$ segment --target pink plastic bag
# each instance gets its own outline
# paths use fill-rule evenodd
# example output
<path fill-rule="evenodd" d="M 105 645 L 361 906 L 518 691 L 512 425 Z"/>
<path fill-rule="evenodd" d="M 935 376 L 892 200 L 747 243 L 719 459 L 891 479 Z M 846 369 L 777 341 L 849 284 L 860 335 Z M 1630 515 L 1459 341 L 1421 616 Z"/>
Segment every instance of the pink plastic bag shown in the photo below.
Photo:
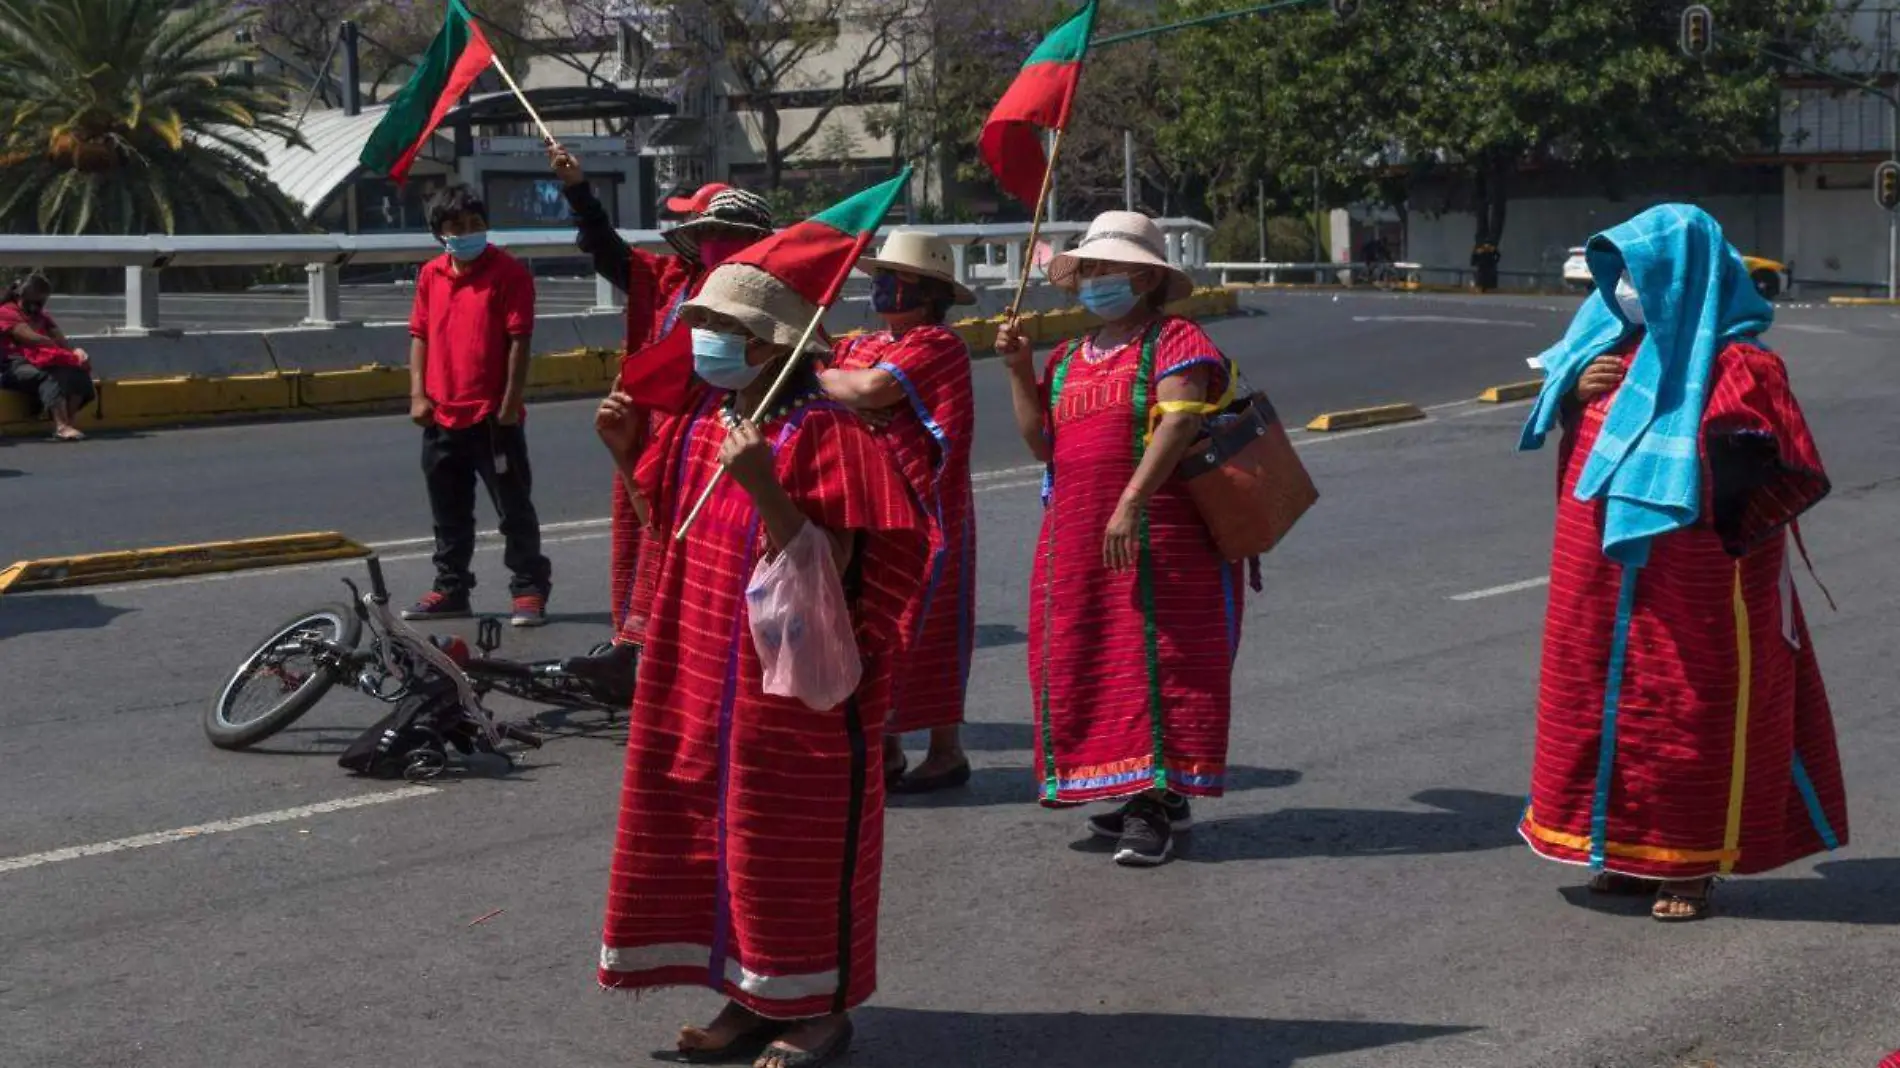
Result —
<path fill-rule="evenodd" d="M 863 668 L 851 618 L 829 539 L 815 524 L 807 523 L 791 543 L 775 556 L 758 562 L 746 591 L 751 633 L 762 670 L 762 688 L 767 695 L 797 698 L 813 710 L 828 710 L 840 704 L 858 688 Z"/>

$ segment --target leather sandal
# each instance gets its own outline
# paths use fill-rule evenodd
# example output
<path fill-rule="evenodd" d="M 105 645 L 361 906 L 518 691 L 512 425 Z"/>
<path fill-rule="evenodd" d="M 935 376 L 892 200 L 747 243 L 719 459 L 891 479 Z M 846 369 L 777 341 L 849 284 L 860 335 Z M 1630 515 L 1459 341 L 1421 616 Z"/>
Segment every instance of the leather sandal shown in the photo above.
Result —
<path fill-rule="evenodd" d="M 700 1047 L 657 1051 L 651 1055 L 654 1060 L 669 1063 L 712 1065 L 749 1063 L 762 1055 L 787 1028 L 785 1021 L 763 1020 L 721 1047 Z M 695 1027 L 683 1028 L 683 1036 L 690 1034 L 705 1035 L 705 1030 Z"/>
<path fill-rule="evenodd" d="M 1679 883 L 1665 883 L 1656 893 L 1656 900 L 1651 912 L 1652 918 L 1661 923 L 1682 923 L 1698 921 L 1707 918 L 1711 909 L 1712 880 L 1704 880 L 1700 893 L 1687 893 L 1671 889 L 1672 886 L 1683 885 Z M 1674 906 L 1688 906 L 1684 911 L 1673 911 Z"/>
<path fill-rule="evenodd" d="M 854 1034 L 854 1025 L 848 1019 L 839 1030 L 819 1048 L 808 1051 L 801 1051 L 775 1045 L 768 1046 L 756 1063 L 765 1068 L 821 1068 L 835 1063 L 849 1053 Z"/>

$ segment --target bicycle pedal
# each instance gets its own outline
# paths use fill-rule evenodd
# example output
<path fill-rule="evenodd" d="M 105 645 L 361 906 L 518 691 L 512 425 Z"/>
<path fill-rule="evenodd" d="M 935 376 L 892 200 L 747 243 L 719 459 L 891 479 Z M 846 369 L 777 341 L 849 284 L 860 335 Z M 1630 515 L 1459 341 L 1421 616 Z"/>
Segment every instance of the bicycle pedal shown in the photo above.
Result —
<path fill-rule="evenodd" d="M 477 628 L 477 645 L 484 655 L 491 654 L 501 646 L 502 626 L 500 619 L 495 617 L 484 617 L 479 620 Z"/>

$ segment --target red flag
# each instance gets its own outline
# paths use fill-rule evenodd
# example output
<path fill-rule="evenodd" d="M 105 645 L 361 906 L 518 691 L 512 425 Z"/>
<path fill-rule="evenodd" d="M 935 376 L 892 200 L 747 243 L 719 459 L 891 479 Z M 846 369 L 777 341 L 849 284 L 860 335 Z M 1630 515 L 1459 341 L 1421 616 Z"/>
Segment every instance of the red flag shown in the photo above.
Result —
<path fill-rule="evenodd" d="M 1041 197 L 1048 164 L 1043 151 L 1042 129 L 1062 130 L 1068 124 L 1083 61 L 1087 51 L 1097 11 L 1097 0 L 1087 0 L 1083 8 L 1055 29 L 1028 58 L 1017 77 L 987 119 L 978 146 L 981 155 L 1003 189 L 1033 211 Z"/>
<path fill-rule="evenodd" d="M 862 191 L 812 217 L 755 244 L 722 262 L 722 266 L 745 263 L 771 274 L 818 308 L 827 307 L 834 301 L 856 263 L 911 179 L 912 170 L 907 167 L 898 176 Z"/>
<path fill-rule="evenodd" d="M 372 133 L 358 160 L 370 172 L 388 175 L 399 185 L 443 118 L 482 73 L 491 66 L 495 52 L 460 0 L 450 0 L 442 29 L 437 34 L 408 81 L 390 103 L 389 109 Z"/>

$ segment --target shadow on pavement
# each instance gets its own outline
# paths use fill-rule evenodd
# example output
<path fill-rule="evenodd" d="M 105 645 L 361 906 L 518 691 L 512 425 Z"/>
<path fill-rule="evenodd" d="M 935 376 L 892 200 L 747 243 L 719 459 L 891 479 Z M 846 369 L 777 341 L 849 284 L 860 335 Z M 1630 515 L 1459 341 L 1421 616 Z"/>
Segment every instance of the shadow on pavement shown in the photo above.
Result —
<path fill-rule="evenodd" d="M 1523 797 L 1453 789 L 1422 791 L 1411 800 L 1443 811 L 1427 812 L 1349 809 L 1291 809 L 1196 824 L 1179 842 L 1178 856 L 1183 861 L 1206 863 L 1322 857 L 1340 858 L 1448 854 L 1505 848 L 1519 842 L 1514 826 L 1524 807 Z M 1092 843 L 1077 843 L 1076 849 L 1092 848 Z"/>
<path fill-rule="evenodd" d="M 904 1065 L 1019 1065 L 1040 1068 L 1176 1068 L 1288 1068 L 1307 1059 L 1398 1045 L 1475 1031 L 1475 1027 L 1340 1020 L 1283 1020 L 1152 1013 L 1096 1014 L 1066 1013 L 975 1013 L 867 1007 L 853 1013 L 859 1030 L 851 1063 L 866 1067 Z"/>
<path fill-rule="evenodd" d="M 1038 783 L 1030 765 L 976 767 L 967 787 L 920 795 L 887 795 L 887 806 L 893 808 L 964 808 L 1014 804 L 1031 805 L 1036 804 Z M 1246 766 L 1229 766 L 1228 793 L 1289 787 L 1300 781 L 1301 773 L 1290 769 L 1261 768 Z"/>
<path fill-rule="evenodd" d="M 92 594 L 48 594 L 0 597 L 0 640 L 30 634 L 74 630 L 94 630 L 106 627 L 119 617 L 136 610 L 103 604 Z"/>
<path fill-rule="evenodd" d="M 1817 877 L 1782 878 L 1751 876 L 1738 877 L 1715 888 L 1712 918 L 1748 921 L 1783 921 L 1895 927 L 1900 924 L 1900 858 L 1880 858 L 1821 863 L 1815 867 Z M 1648 919 L 1651 902 L 1648 896 L 1616 896 L 1591 894 L 1585 886 L 1564 886 L 1559 893 L 1571 906 L 1597 912 Z"/>
<path fill-rule="evenodd" d="M 977 624 L 974 629 L 974 645 L 977 650 L 1023 645 L 1027 644 L 1027 633 L 1017 627 L 1009 624 Z"/>
<path fill-rule="evenodd" d="M 1025 721 L 1003 723 L 989 722 L 965 722 L 961 732 L 961 743 L 966 750 L 987 752 L 1010 751 L 1028 751 L 1033 749 L 1034 736 L 1032 723 Z M 920 731 L 916 736 L 920 744 L 924 736 Z"/>
<path fill-rule="evenodd" d="M 25 472 L 20 470 L 0 468 L 0 479 L 14 478 L 23 476 Z"/>

